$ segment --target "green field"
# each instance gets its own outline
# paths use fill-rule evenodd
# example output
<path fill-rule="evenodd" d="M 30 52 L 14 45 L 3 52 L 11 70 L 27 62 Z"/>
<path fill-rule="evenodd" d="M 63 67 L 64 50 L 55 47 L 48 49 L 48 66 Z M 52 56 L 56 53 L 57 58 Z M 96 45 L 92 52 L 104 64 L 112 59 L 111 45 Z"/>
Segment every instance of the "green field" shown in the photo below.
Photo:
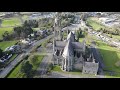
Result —
<path fill-rule="evenodd" d="M 8 47 L 13 45 L 18 41 L 2 41 L 4 42 L 0 42 L 0 47 L 3 51 L 4 50 Z"/>
<path fill-rule="evenodd" d="M 105 68 L 103 69 L 117 72 L 120 72 L 120 66 L 116 66 L 116 64 L 119 60 L 120 62 L 120 52 L 117 48 L 109 46 L 103 42 L 101 41 L 97 41 L 97 44 L 102 57 L 103 57 L 103 61 L 105 65 Z"/>
<path fill-rule="evenodd" d="M 9 31 L 7 32 L 12 33 L 13 29 L 14 28 L 11 27 L 7 28 L 0 28 L 0 39 L 2 39 L 2 35 L 3 35 L 5 31 Z"/>
<path fill-rule="evenodd" d="M 21 22 L 19 18 L 13 17 L 14 18 L 3 19 L 2 22 L 1 26 L 3 27 L 12 26 L 21 25 Z"/>
<path fill-rule="evenodd" d="M 114 77 L 119 76 L 120 78 L 120 50 L 114 47 L 112 47 L 103 42 L 99 40 L 93 36 L 89 36 L 89 39 L 94 40 L 96 42 L 97 48 L 98 48 L 103 59 L 103 62 L 105 66 L 104 71 L 105 69 L 105 75 L 108 75 L 105 77 Z M 112 71 L 116 73 L 114 76 L 109 76 L 111 75 L 107 72 L 106 74 L 106 69 L 108 71 Z M 119 63 L 117 67 L 116 63 Z"/>
<path fill-rule="evenodd" d="M 24 76 L 24 74 L 20 71 L 21 69 L 22 61 L 18 66 L 17 65 L 15 69 L 13 69 L 13 71 L 6 77 L 9 78 L 23 78 Z M 37 69 L 39 66 L 44 56 L 37 56 L 37 60 L 33 61 L 35 62 L 33 64 L 30 60 L 30 62 L 33 66 L 33 70 L 37 70 Z"/>
<path fill-rule="evenodd" d="M 105 26 L 104 26 L 99 23 L 95 21 L 90 18 L 88 18 L 87 21 L 88 25 L 93 26 L 91 27 L 95 30 L 100 30 L 101 28 L 105 28 Z"/>
<path fill-rule="evenodd" d="M 116 49 L 118 48 L 112 47 L 101 41 L 95 38 L 95 36 L 91 36 L 89 35 L 88 34 L 87 39 L 88 37 L 87 42 L 89 42 L 90 44 L 91 40 L 95 40 L 96 42 L 96 44 L 100 52 L 102 57 L 103 57 L 103 61 L 105 65 L 105 68 L 103 69 L 117 72 L 120 72 L 120 65 L 118 68 L 116 65 L 117 62 L 120 61 L 120 50 Z"/>

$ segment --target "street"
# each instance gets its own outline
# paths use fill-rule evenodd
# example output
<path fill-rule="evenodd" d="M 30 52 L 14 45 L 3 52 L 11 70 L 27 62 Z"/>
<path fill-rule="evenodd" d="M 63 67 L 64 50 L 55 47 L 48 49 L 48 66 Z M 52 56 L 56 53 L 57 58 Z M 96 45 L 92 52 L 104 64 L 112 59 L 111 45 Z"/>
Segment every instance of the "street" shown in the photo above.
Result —
<path fill-rule="evenodd" d="M 20 58 L 28 53 L 30 53 L 33 47 L 33 46 L 32 46 L 28 48 L 26 53 L 23 53 L 17 56 L 8 66 L 4 68 L 4 70 L 0 72 L 0 78 L 5 78 L 8 73 L 22 60 L 22 58 Z M 34 46 L 39 45 L 39 44 L 52 37 L 54 36 L 52 35 L 51 35 L 47 37 L 38 41 L 34 43 Z"/>

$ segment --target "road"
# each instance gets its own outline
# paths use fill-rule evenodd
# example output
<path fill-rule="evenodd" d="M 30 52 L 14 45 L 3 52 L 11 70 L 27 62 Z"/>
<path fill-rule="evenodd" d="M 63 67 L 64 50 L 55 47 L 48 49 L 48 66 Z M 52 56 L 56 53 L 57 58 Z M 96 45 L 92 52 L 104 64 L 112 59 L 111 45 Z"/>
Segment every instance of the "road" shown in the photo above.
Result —
<path fill-rule="evenodd" d="M 21 57 L 25 54 L 21 54 L 17 56 L 14 61 L 13 61 L 6 67 L 5 68 L 1 73 L 0 71 L 0 78 L 4 78 L 13 68 L 17 65 L 17 63 L 21 61 Z"/>
<path fill-rule="evenodd" d="M 45 56 L 41 62 L 39 68 L 38 67 L 36 76 L 40 78 L 44 78 L 44 77 L 47 73 L 48 66 L 50 63 L 52 58 L 52 54 L 49 54 Z"/>
<path fill-rule="evenodd" d="M 4 68 L 4 70 L 0 72 L 0 78 L 5 78 L 8 73 L 15 67 L 18 63 L 19 62 L 22 60 L 22 56 L 26 55 L 31 52 L 34 47 L 34 46 L 38 45 L 44 41 L 54 36 L 53 35 L 53 34 L 49 36 L 34 43 L 33 45 L 28 48 L 26 53 L 23 53 L 19 55 L 15 58 L 16 59 L 12 61 L 8 66 Z"/>
<path fill-rule="evenodd" d="M 52 71 L 50 75 L 43 76 L 46 78 L 105 78 L 100 75 L 95 75 L 97 76 L 86 74 L 72 74 L 64 72 L 60 72 L 54 71 L 53 72 Z"/>

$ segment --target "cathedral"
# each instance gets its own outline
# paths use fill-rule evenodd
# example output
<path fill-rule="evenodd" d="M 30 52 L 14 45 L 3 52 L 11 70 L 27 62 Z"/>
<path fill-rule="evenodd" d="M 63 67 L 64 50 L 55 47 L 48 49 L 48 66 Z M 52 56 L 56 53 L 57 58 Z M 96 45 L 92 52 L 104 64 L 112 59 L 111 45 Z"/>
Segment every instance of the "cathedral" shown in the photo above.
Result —
<path fill-rule="evenodd" d="M 66 40 L 63 40 L 63 37 L 62 32 L 60 26 L 59 19 L 57 19 L 59 18 L 55 19 L 54 29 L 54 33 L 53 48 L 53 65 L 59 65 L 63 71 L 71 71 L 76 69 L 77 70 L 83 71 L 81 72 L 83 73 L 89 74 L 93 74 L 97 75 L 99 66 L 99 64 L 94 58 L 93 54 L 90 54 L 89 58 L 85 58 L 86 54 L 86 45 L 85 41 L 81 42 L 77 42 L 75 38 L 75 34 L 71 31 L 69 33 Z"/>

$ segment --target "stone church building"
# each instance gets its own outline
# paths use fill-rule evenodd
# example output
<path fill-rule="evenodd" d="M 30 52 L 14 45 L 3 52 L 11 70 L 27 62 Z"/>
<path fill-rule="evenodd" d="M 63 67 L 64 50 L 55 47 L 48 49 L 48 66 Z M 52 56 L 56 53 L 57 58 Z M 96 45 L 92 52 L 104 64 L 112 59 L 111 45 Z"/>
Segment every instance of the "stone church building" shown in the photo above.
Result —
<path fill-rule="evenodd" d="M 62 32 L 60 27 L 60 23 L 58 19 L 58 16 L 56 20 L 55 19 L 54 29 L 54 33 L 55 37 L 54 35 L 53 46 L 53 64 L 55 65 L 59 65 L 63 71 L 71 71 L 75 69 L 82 71 L 82 73 L 91 74 L 95 74 L 96 76 L 98 71 L 99 65 L 99 64 L 94 58 L 93 54 L 89 54 L 91 55 L 87 58 L 85 57 L 86 55 L 86 45 L 84 40 L 81 44 L 81 42 L 77 42 L 75 39 L 75 34 L 73 34 L 71 30 L 69 34 L 68 35 L 66 40 L 64 40 L 62 39 L 63 35 L 62 37 Z"/>

